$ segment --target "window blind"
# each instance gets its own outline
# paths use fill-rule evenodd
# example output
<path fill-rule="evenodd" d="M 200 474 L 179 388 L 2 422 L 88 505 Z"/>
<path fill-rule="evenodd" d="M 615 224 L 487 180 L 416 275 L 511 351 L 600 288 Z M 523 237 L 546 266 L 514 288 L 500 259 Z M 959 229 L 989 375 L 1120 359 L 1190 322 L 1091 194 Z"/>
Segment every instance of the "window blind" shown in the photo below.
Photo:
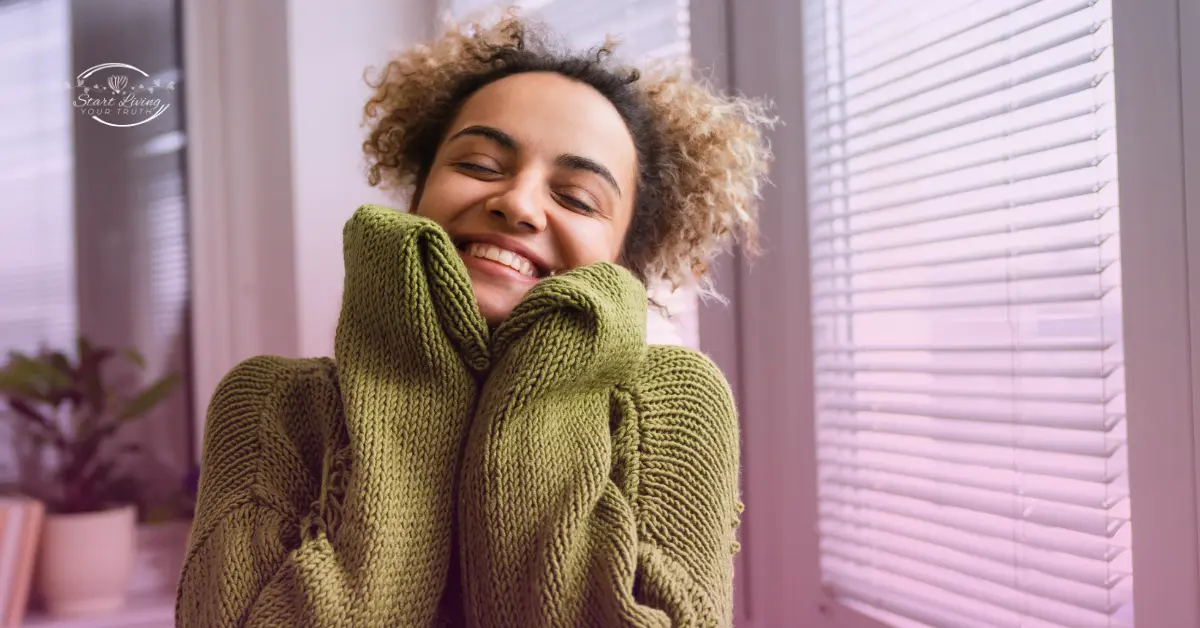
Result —
<path fill-rule="evenodd" d="M 621 41 L 615 56 L 623 61 L 637 63 L 649 60 L 666 60 L 687 63 L 690 52 L 690 21 L 688 0 L 520 0 L 516 2 L 491 0 L 443 0 L 442 8 L 455 17 L 469 16 L 485 9 L 515 4 L 534 17 L 544 22 L 562 43 L 574 50 L 586 50 L 603 43 L 610 33 Z M 666 311 L 651 310 L 647 318 L 647 338 L 651 344 L 672 344 L 699 347 L 697 300 L 695 289 L 686 286 L 673 292 L 666 286 L 652 286 L 650 292 L 654 299 L 664 307 Z"/>
<path fill-rule="evenodd" d="M 0 364 L 11 350 L 33 352 L 43 345 L 73 348 L 78 327 L 75 282 L 75 243 L 73 197 L 73 148 L 70 93 L 65 84 L 71 76 L 69 3 L 59 0 L 31 0 L 0 3 L 0 79 L 8 88 L 0 96 L 0 226 Z"/>
<path fill-rule="evenodd" d="M 1129 626 L 1132 588 L 1121 321 L 1120 254 L 1112 61 L 1111 0 L 804 0 L 804 56 L 821 575 L 829 595 L 893 625 L 968 626 Z"/>

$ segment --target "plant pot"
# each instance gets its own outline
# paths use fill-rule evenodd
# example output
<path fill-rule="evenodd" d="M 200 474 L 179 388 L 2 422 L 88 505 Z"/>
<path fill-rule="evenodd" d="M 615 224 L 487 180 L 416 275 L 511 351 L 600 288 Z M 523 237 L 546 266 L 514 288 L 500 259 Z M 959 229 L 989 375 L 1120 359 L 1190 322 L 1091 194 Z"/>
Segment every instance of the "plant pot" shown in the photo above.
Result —
<path fill-rule="evenodd" d="M 75 617 L 101 614 L 121 608 L 124 604 L 135 553 L 136 508 L 132 505 L 99 512 L 46 515 L 38 561 L 38 588 L 47 613 L 61 617 Z"/>

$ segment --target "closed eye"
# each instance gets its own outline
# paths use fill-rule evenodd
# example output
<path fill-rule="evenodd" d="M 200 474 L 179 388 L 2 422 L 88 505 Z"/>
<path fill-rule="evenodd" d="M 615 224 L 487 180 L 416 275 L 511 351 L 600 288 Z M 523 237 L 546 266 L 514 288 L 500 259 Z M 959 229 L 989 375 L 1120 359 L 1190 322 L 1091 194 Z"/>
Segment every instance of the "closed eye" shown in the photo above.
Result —
<path fill-rule="evenodd" d="M 572 196 L 561 193 L 554 194 L 559 198 L 561 202 L 570 208 L 585 214 L 593 214 L 598 213 L 596 209 L 584 202 Z"/>
<path fill-rule="evenodd" d="M 490 168 L 477 164 L 469 162 L 457 162 L 452 165 L 458 168 L 466 171 L 479 173 L 482 174 L 496 175 L 500 174 L 499 172 Z"/>

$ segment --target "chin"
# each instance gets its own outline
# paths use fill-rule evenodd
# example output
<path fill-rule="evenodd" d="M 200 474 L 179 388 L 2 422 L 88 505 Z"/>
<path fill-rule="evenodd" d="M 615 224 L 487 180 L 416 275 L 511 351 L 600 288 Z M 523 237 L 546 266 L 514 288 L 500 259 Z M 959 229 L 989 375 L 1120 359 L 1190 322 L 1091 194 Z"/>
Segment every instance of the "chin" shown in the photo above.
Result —
<path fill-rule="evenodd" d="M 482 316 L 490 327 L 496 327 L 511 314 L 513 308 L 493 308 L 487 307 L 481 304 L 480 309 Z"/>
<path fill-rule="evenodd" d="M 485 287 L 475 286 L 475 293 L 480 313 L 489 325 L 494 327 L 510 315 L 520 299 L 507 294 L 503 295 L 494 294 L 494 291 Z"/>

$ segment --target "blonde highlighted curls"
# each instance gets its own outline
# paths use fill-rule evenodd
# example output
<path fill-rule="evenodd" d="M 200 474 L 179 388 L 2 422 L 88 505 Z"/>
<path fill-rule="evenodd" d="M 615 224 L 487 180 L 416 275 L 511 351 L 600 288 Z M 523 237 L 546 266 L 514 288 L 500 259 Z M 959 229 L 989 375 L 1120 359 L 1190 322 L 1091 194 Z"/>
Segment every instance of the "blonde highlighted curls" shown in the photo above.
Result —
<path fill-rule="evenodd" d="M 491 26 L 475 22 L 457 26 L 430 44 L 413 47 L 393 57 L 375 79 L 366 79 L 375 91 L 363 110 L 369 134 L 363 146 L 367 161 L 368 183 L 411 196 L 417 193 L 443 135 L 464 100 L 483 85 L 504 76 L 540 68 L 594 78 L 593 72 L 602 72 L 605 87 L 599 86 L 626 118 L 639 149 L 639 198 L 621 262 L 646 284 L 665 282 L 676 287 L 694 282 L 711 295 L 707 263 L 737 240 L 748 253 L 758 251 L 757 208 L 772 153 L 762 131 L 774 123 L 763 102 L 720 94 L 678 66 L 662 65 L 640 71 L 619 64 L 610 57 L 615 45 L 611 40 L 583 55 L 558 52 L 548 44 L 538 25 L 510 10 Z M 622 99 L 628 99 L 639 115 L 633 117 Z"/>

